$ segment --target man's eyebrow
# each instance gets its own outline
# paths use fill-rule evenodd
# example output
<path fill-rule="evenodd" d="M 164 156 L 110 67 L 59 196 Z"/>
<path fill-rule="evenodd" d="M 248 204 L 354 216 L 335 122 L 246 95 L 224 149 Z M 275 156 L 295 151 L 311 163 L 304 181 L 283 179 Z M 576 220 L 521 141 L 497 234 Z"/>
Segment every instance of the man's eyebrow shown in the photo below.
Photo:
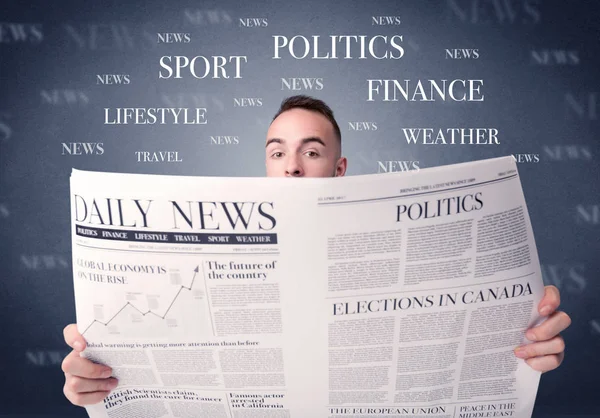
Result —
<path fill-rule="evenodd" d="M 319 143 L 324 146 L 326 146 L 326 145 L 322 139 L 318 137 L 306 137 L 308 138 L 303 138 L 301 142 L 302 142 L 302 145 L 304 145 L 311 142 L 315 142 Z"/>
<path fill-rule="evenodd" d="M 272 143 L 277 143 L 281 144 L 286 141 L 279 138 L 272 138 L 268 140 L 267 139 L 266 146 L 267 147 Z"/>
<path fill-rule="evenodd" d="M 308 143 L 315 142 L 319 143 L 323 146 L 327 146 L 326 145 L 322 139 L 318 137 L 314 136 L 313 137 L 309 137 L 301 139 L 301 144 L 304 145 Z M 266 146 L 267 147 L 272 143 L 276 143 L 281 144 L 285 143 L 285 140 L 278 138 L 272 138 L 268 140 L 267 139 Z"/>

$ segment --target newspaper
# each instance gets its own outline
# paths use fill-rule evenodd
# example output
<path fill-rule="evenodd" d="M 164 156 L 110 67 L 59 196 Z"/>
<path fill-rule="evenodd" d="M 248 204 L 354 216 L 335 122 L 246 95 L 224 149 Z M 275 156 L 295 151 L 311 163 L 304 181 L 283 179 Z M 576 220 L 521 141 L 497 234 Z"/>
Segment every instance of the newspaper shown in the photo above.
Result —
<path fill-rule="evenodd" d="M 120 384 L 103 402 L 86 408 L 91 418 L 218 417 L 417 417 L 422 418 L 531 417 L 540 374 L 514 355 L 513 348 L 525 342 L 524 331 L 538 322 L 537 306 L 544 292 L 535 241 L 515 162 L 511 156 L 410 172 L 331 178 L 222 178 L 103 173 L 72 170 L 71 189 L 74 282 L 78 328 L 89 344 L 83 356 L 110 366 Z"/>

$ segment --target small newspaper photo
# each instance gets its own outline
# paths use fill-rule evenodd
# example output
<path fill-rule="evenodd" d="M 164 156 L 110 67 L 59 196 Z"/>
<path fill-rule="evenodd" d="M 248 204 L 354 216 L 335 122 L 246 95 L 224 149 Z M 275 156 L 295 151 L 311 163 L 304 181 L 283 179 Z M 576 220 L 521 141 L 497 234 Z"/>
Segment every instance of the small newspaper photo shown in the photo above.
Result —
<path fill-rule="evenodd" d="M 84 357 L 111 367 L 119 384 L 102 402 L 85 408 L 91 418 L 257 418 L 307 417 L 326 418 L 381 417 L 424 418 L 531 417 L 541 374 L 514 355 L 513 349 L 526 342 L 525 330 L 541 321 L 536 309 L 544 291 L 536 245 L 516 164 L 511 156 L 404 172 L 329 178 L 227 178 L 108 173 L 73 170 L 70 180 L 73 274 L 78 329 L 87 341 Z"/>

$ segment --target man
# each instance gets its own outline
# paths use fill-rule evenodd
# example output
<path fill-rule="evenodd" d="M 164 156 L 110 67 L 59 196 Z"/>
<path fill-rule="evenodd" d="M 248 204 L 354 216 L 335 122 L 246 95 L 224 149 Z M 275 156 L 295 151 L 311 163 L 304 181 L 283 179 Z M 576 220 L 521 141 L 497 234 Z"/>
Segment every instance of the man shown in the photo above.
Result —
<path fill-rule="evenodd" d="M 331 177 L 344 176 L 347 166 L 347 159 L 341 155 L 341 133 L 332 111 L 324 102 L 305 96 L 293 96 L 284 101 L 268 129 L 266 144 L 266 171 L 268 177 Z M 549 317 L 543 324 L 527 331 L 526 338 L 535 342 L 515 349 L 515 355 L 526 360 L 529 365 L 536 370 L 544 372 L 554 369 L 560 365 L 564 357 L 564 341 L 559 334 L 570 325 L 571 321 L 568 315 L 557 310 L 560 300 L 558 289 L 553 286 L 546 286 L 544 296 L 538 307 L 539 313 Z M 85 340 L 78 332 L 74 323 L 66 327 L 64 331 L 65 342 L 74 349 L 64 360 L 62 367 L 65 374 L 64 394 L 74 404 L 82 406 L 99 402 L 117 385 L 117 380 L 111 377 L 110 367 L 92 363 L 78 355 L 85 347 Z"/>

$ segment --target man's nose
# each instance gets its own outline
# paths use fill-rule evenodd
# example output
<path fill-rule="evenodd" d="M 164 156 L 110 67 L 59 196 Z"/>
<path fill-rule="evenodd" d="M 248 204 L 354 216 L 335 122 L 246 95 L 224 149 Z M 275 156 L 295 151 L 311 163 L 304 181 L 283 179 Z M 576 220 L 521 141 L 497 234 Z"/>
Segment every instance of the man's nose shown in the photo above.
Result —
<path fill-rule="evenodd" d="M 299 159 L 295 156 L 290 156 L 287 162 L 286 172 L 286 176 L 291 177 L 299 177 L 304 176 L 304 171 L 300 163 Z"/>

